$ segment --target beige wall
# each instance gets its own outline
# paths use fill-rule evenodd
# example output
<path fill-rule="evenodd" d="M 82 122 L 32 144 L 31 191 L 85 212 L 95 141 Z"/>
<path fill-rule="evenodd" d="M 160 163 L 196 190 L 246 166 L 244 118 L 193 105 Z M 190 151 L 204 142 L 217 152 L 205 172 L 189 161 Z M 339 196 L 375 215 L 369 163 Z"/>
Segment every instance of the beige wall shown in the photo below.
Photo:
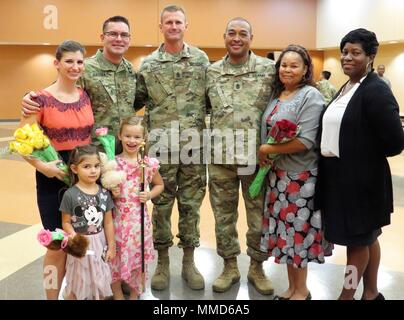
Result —
<path fill-rule="evenodd" d="M 401 107 L 401 114 L 404 115 L 404 91 L 401 85 L 404 72 L 404 0 L 321 0 L 317 2 L 317 48 L 324 48 L 324 69 L 332 71 L 331 81 L 339 88 L 347 79 L 341 70 L 339 59 L 340 54 L 339 49 L 340 41 L 345 34 L 354 29 L 362 27 L 372 31 L 376 33 L 380 45 L 378 54 L 375 61 L 375 67 L 379 64 L 384 64 L 386 68 L 385 76 L 391 80 L 392 84 L 392 89 Z M 398 41 L 401 43 L 389 44 L 390 41 Z"/>
<path fill-rule="evenodd" d="M 158 0 L 66 0 L 17 0 L 7 1 L 1 0 L 0 5 L 0 11 L 2 15 L 0 22 L 0 43 L 13 44 L 37 44 L 48 43 L 56 45 L 66 39 L 74 39 L 86 45 L 99 45 L 102 23 L 108 17 L 115 15 L 124 15 L 129 19 L 133 33 L 133 45 L 142 46 L 148 44 L 157 45 L 157 35 L 156 23 L 158 15 L 157 8 Z M 45 29 L 44 24 L 50 15 L 44 12 L 45 6 L 53 4 L 57 10 L 57 29 Z"/>
<path fill-rule="evenodd" d="M 56 45 L 68 38 L 74 39 L 86 45 L 98 45 L 102 22 L 109 16 L 118 14 L 127 16 L 132 26 L 133 41 L 131 45 L 138 46 L 152 45 L 157 46 L 162 40 L 158 26 L 160 10 L 174 1 L 159 0 L 58 0 L 15 0 L 11 1 L 0 1 L 0 44 L 37 44 L 48 43 Z M 316 32 L 316 0 L 183 0 L 179 0 L 174 2 L 185 7 L 188 16 L 189 26 L 187 41 L 201 47 L 222 47 L 222 36 L 227 20 L 236 16 L 242 16 L 251 21 L 255 37 L 254 44 L 256 48 L 282 48 L 292 42 L 299 43 L 311 49 L 315 48 Z M 52 26 L 51 13 L 44 13 L 44 8 L 51 3 L 57 10 L 57 20 L 55 16 L 52 22 L 57 21 L 57 29 L 46 29 L 47 23 Z"/>
<path fill-rule="evenodd" d="M 376 57 L 374 65 L 375 69 L 378 64 L 384 64 L 386 68 L 385 76 L 391 80 L 392 86 L 392 90 L 400 106 L 400 114 L 404 116 L 404 92 L 402 88 L 402 80 L 404 72 L 404 42 L 399 44 L 383 45 L 379 47 L 378 53 Z M 332 75 L 330 81 L 338 88 L 347 81 L 347 77 L 343 73 L 340 66 L 340 50 L 328 50 L 324 52 L 324 69 L 331 71 Z"/>
<path fill-rule="evenodd" d="M 380 42 L 386 43 L 393 40 L 404 40 L 404 0 L 319 0 L 317 3 L 317 48 L 334 48 L 339 46 L 340 39 L 351 30 L 361 27 L 374 31 L 377 35 Z"/>
<path fill-rule="evenodd" d="M 254 38 L 253 46 L 256 48 L 283 48 L 291 43 L 299 43 L 311 49 L 315 48 L 316 32 L 316 0 L 241 0 L 180 0 L 174 2 L 180 5 L 183 5 L 187 12 L 189 23 L 189 31 L 187 37 L 188 41 L 202 47 L 208 47 L 221 48 L 223 41 L 223 34 L 226 23 L 229 19 L 239 16 L 244 17 L 252 23 Z M 160 0 L 159 12 L 166 4 L 170 4 L 173 2 Z M 159 40 L 162 41 L 161 35 Z"/>

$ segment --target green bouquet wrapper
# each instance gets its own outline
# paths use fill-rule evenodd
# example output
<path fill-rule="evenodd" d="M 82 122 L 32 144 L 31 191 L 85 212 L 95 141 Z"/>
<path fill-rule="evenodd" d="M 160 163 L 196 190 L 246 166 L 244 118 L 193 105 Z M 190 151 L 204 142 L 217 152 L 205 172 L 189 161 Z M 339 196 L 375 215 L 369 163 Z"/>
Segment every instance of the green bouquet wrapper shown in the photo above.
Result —
<path fill-rule="evenodd" d="M 14 152 L 24 157 L 33 158 L 39 159 L 44 162 L 50 162 L 56 160 L 61 160 L 62 162 L 58 164 L 58 167 L 67 174 L 68 174 L 68 167 L 62 160 L 59 154 L 55 149 L 50 142 L 48 137 L 44 133 L 37 123 L 35 123 L 30 125 L 28 124 L 21 128 L 15 129 L 14 136 L 15 140 L 10 142 L 9 147 L 10 152 Z M 70 177 L 66 175 L 63 180 L 70 187 Z"/>
<path fill-rule="evenodd" d="M 108 160 L 114 160 L 115 158 L 115 136 L 108 134 L 108 128 L 100 128 L 96 129 L 96 134 L 97 138 L 100 142 L 104 148 L 106 155 L 107 153 Z"/>

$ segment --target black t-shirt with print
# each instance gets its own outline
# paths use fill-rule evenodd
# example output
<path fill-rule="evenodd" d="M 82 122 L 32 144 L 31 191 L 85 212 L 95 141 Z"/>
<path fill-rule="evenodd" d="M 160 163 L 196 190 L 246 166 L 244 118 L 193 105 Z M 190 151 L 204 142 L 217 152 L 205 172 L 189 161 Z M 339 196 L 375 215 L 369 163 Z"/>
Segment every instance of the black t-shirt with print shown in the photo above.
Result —
<path fill-rule="evenodd" d="M 114 206 L 112 198 L 108 190 L 101 187 L 99 187 L 97 194 L 93 195 L 85 193 L 75 185 L 67 190 L 64 195 L 59 209 L 63 212 L 71 215 L 71 223 L 76 233 L 78 233 L 87 235 L 99 233 L 103 228 L 103 221 L 105 212 L 111 210 Z"/>

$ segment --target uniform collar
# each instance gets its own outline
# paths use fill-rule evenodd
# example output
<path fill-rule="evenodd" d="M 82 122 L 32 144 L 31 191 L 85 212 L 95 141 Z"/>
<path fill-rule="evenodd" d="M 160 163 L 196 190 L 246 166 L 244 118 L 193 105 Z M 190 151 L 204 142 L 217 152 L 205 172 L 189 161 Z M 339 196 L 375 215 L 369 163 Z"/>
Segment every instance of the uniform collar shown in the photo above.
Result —
<path fill-rule="evenodd" d="M 173 62 L 178 61 L 185 57 L 186 58 L 190 58 L 191 56 L 190 51 L 190 47 L 184 41 L 184 46 L 180 53 L 177 55 L 173 55 L 168 53 L 164 51 L 164 43 L 160 45 L 160 46 L 157 51 L 158 55 L 157 60 L 162 61 L 160 62 L 175 61 Z"/>
<path fill-rule="evenodd" d="M 221 75 L 222 74 L 243 74 L 253 72 L 255 72 L 256 60 L 256 56 L 250 49 L 249 53 L 249 57 L 245 64 L 236 71 L 240 71 L 239 72 L 235 72 L 235 68 L 232 68 L 229 62 L 228 63 L 229 56 L 228 54 L 223 58 Z"/>
<path fill-rule="evenodd" d="M 96 53 L 96 58 L 98 63 L 100 67 L 100 69 L 108 71 L 120 71 L 123 69 L 125 69 L 126 64 L 126 60 L 123 58 L 121 62 L 118 66 L 114 64 L 105 58 L 103 54 L 103 50 L 102 49 L 98 49 Z"/>

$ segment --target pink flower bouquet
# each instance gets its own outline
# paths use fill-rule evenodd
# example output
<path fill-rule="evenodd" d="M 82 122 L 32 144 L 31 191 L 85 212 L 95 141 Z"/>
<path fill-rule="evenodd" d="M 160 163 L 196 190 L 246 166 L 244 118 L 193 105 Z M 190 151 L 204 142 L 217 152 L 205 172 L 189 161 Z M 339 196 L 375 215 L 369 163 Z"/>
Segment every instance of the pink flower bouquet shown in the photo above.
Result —
<path fill-rule="evenodd" d="M 54 231 L 50 231 L 45 229 L 41 229 L 36 237 L 40 244 L 51 250 L 59 250 L 61 249 L 67 253 L 74 256 L 74 257 L 81 258 L 86 255 L 89 242 L 87 238 L 83 235 L 77 233 L 72 237 L 63 230 L 57 229 Z"/>

